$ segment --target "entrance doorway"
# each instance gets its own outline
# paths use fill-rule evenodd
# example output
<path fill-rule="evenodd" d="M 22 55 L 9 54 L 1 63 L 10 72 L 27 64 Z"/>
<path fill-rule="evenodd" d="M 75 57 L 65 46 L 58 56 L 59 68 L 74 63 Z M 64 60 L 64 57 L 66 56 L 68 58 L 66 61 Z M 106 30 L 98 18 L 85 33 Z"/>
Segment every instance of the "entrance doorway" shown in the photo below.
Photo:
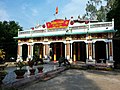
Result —
<path fill-rule="evenodd" d="M 106 43 L 103 41 L 96 41 L 95 44 L 95 59 L 99 64 L 101 62 L 100 59 L 104 59 L 103 63 L 104 62 L 106 62 Z"/>
<path fill-rule="evenodd" d="M 23 61 L 27 61 L 26 60 L 28 56 L 28 45 L 27 44 L 23 44 L 22 47 L 22 57 Z"/>
<path fill-rule="evenodd" d="M 38 56 L 39 58 L 43 58 L 43 44 L 41 43 L 37 43 L 35 44 L 34 45 L 33 55 L 35 56 Z"/>
<path fill-rule="evenodd" d="M 51 49 L 50 52 L 51 59 L 54 60 L 54 59 L 59 60 L 60 57 L 65 57 L 65 44 L 61 42 L 54 42 L 56 43 L 51 43 L 50 46 Z"/>
<path fill-rule="evenodd" d="M 76 59 L 76 61 L 81 61 L 85 62 L 86 60 L 86 43 L 84 42 L 75 42 L 73 43 L 72 44 L 72 54 L 73 60 Z"/>

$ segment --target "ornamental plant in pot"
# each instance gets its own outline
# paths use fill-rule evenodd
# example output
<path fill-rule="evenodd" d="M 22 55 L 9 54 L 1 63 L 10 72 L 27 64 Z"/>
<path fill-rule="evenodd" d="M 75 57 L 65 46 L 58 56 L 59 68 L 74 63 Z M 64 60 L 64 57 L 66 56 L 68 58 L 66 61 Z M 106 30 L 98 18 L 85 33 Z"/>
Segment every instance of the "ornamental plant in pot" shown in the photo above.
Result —
<path fill-rule="evenodd" d="M 8 71 L 2 70 L 0 72 L 0 84 L 4 83 L 2 81 L 8 73 L 6 72 Z"/>
<path fill-rule="evenodd" d="M 29 59 L 28 64 L 30 68 L 29 72 L 30 70 L 30 75 L 35 75 L 35 69 L 33 68 L 34 64 L 34 60 Z"/>
<path fill-rule="evenodd" d="M 17 62 L 16 65 L 16 66 L 19 68 L 14 71 L 17 76 L 16 79 L 24 78 L 25 71 L 26 73 L 27 71 L 28 70 L 22 68 L 25 66 L 25 63 L 21 60 Z"/>
<path fill-rule="evenodd" d="M 42 73 L 43 71 L 43 66 L 39 66 L 38 68 L 37 66 L 38 72 L 38 73 Z"/>

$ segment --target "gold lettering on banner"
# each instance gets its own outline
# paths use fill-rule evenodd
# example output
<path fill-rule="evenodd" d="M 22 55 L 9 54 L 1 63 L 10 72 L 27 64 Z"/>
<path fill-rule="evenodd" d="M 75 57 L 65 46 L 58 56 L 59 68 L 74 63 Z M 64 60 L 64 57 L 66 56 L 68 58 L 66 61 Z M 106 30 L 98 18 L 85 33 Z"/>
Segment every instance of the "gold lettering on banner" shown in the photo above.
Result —
<path fill-rule="evenodd" d="M 55 19 L 57 20 L 50 21 L 52 22 L 47 22 L 46 25 L 47 25 L 47 29 L 51 29 L 60 28 L 67 28 L 69 23 L 69 20 Z"/>

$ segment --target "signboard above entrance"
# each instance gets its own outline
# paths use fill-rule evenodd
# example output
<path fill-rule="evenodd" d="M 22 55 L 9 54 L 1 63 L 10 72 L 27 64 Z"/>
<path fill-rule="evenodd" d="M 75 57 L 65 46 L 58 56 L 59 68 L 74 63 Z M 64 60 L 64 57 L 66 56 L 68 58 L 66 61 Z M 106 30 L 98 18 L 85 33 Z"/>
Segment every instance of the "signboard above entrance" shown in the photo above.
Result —
<path fill-rule="evenodd" d="M 61 28 L 67 28 L 69 24 L 69 22 L 70 20 L 57 19 L 50 22 L 47 22 L 46 25 L 47 25 L 47 29 L 55 29 L 58 28 L 56 29 Z"/>

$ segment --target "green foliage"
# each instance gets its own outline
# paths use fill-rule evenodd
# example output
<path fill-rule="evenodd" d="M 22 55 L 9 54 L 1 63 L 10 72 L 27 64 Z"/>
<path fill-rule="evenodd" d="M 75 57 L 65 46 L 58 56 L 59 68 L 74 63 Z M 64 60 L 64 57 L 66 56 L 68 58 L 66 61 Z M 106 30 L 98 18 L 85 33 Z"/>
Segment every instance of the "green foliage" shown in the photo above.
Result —
<path fill-rule="evenodd" d="M 106 15 L 109 11 L 114 10 L 112 9 L 116 7 L 118 2 L 117 3 L 115 2 L 119 0 L 116 0 L 89 0 L 87 4 L 86 5 L 86 16 L 89 16 L 90 19 L 97 19 L 99 21 L 106 21 L 106 19 L 107 15 Z M 105 6 L 102 5 L 102 1 L 104 1 L 105 2 L 106 1 L 106 4 Z M 110 15 L 108 16 L 112 17 L 114 15 L 111 15 L 115 13 L 113 13 Z M 110 20 L 112 20 L 111 18 Z"/>
<path fill-rule="evenodd" d="M 106 6 L 108 10 L 109 11 L 113 9 L 113 8 L 117 6 L 114 5 L 114 2 L 117 0 L 104 0 L 107 1 L 107 5 Z"/>
<path fill-rule="evenodd" d="M 9 59 L 11 57 L 15 57 L 17 52 L 17 41 L 14 41 L 16 40 L 12 37 L 16 37 L 18 34 L 18 30 L 22 30 L 22 27 L 19 26 L 18 23 L 14 22 L 16 21 L 11 21 L 7 22 L 9 21 L 5 21 L 1 22 L 0 20 L 0 49 L 3 49 L 5 51 L 6 55 L 5 54 L 5 59 Z"/>
<path fill-rule="evenodd" d="M 23 61 L 18 61 L 16 64 L 17 67 L 19 67 L 19 69 L 22 69 L 23 66 L 24 68 L 25 64 Z"/>
<path fill-rule="evenodd" d="M 113 17 L 114 19 L 115 23 L 114 21 L 115 25 L 115 30 L 117 30 L 117 34 L 116 32 L 115 37 L 120 37 L 120 2 L 119 4 L 120 0 L 115 0 L 115 1 L 111 7 L 111 9 L 107 14 L 107 19 L 108 21 L 112 20 Z"/>
<path fill-rule="evenodd" d="M 102 1 L 103 0 L 89 0 L 87 4 L 86 5 L 86 16 L 90 18 L 91 19 L 96 19 L 99 14 L 98 11 L 98 6 L 101 5 Z M 99 10 L 99 12 L 100 12 L 100 11 Z"/>
<path fill-rule="evenodd" d="M 8 72 L 4 70 L 3 70 L 1 71 L 0 72 L 1 77 L 3 75 L 9 74 L 8 73 Z"/>
<path fill-rule="evenodd" d="M 34 62 L 34 60 L 30 60 L 29 59 L 28 64 L 31 68 L 33 68 Z"/>
<path fill-rule="evenodd" d="M 105 6 L 101 6 L 99 10 L 98 10 L 96 14 L 97 16 L 97 20 L 100 21 L 106 21 L 106 16 L 107 10 Z"/>
<path fill-rule="evenodd" d="M 5 56 L 5 51 L 4 53 L 3 49 L 0 49 L 0 60 L 4 60 Z"/>

